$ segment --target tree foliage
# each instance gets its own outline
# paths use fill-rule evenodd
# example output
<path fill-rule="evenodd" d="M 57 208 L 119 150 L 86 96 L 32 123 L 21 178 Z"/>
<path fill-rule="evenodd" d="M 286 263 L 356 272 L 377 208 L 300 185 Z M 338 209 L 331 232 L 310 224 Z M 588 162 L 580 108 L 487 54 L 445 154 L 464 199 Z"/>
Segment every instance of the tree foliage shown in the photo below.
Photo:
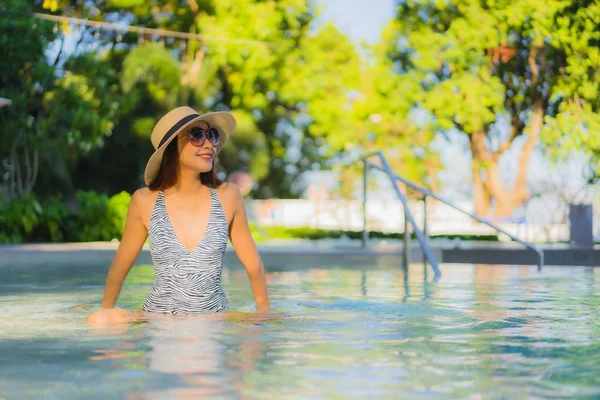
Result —
<path fill-rule="evenodd" d="M 0 48 L 4 54 L 0 77 L 0 96 L 12 99 L 12 105 L 2 110 L 0 134 L 2 144 L 0 157 L 3 161 L 2 168 L 3 179 L 2 186 L 8 198 L 21 197 L 31 192 L 37 183 L 38 189 L 44 179 L 63 173 L 63 181 L 69 182 L 67 170 L 74 160 L 101 144 L 102 138 L 111 130 L 110 111 L 115 106 L 105 98 L 109 94 L 100 88 L 86 76 L 69 71 L 57 76 L 57 61 L 46 56 L 47 47 L 56 39 L 57 32 L 52 24 L 22 16 L 14 19 L 0 18 Z M 25 2 L 12 1 L 13 10 L 24 13 L 31 11 Z"/>
<path fill-rule="evenodd" d="M 547 1 L 543 3 L 531 0 L 455 0 L 445 1 L 423 0 L 398 1 L 397 17 L 384 33 L 383 50 L 393 62 L 397 74 L 418 83 L 413 89 L 413 105 L 429 112 L 431 122 L 440 130 L 457 130 L 469 136 L 472 159 L 473 184 L 477 214 L 488 215 L 492 206 L 496 215 L 508 215 L 529 196 L 526 180 L 531 155 L 541 136 L 551 155 L 564 156 L 574 151 L 582 151 L 598 158 L 598 133 L 600 98 L 598 92 L 600 64 L 599 49 L 600 30 L 599 25 L 600 1 Z M 498 160 L 517 139 L 523 142 L 519 160 L 519 172 L 509 185 L 499 179 Z"/>
<path fill-rule="evenodd" d="M 88 1 L 45 0 L 33 2 L 33 10 L 96 21 L 107 21 L 201 35 L 191 40 L 86 26 L 71 26 L 44 22 L 52 36 L 44 39 L 37 32 L 29 32 L 41 43 L 35 58 L 46 69 L 47 82 L 39 97 L 39 129 L 45 140 L 37 189 L 42 194 L 57 191 L 74 194 L 75 189 L 95 190 L 112 194 L 125 190 L 130 192 L 143 185 L 142 175 L 145 163 L 153 150 L 148 139 L 155 122 L 169 110 L 185 103 L 202 112 L 213 110 L 234 110 L 240 127 L 219 156 L 223 178 L 235 171 L 249 171 L 257 182 L 253 195 L 257 197 L 293 197 L 300 193 L 299 177 L 304 171 L 329 165 L 331 160 L 349 160 L 348 156 L 383 148 L 390 151 L 395 167 L 400 167 L 411 177 L 421 181 L 434 176 L 434 155 L 426 149 L 434 131 L 428 126 L 405 122 L 412 107 L 405 94 L 412 82 L 392 74 L 390 61 L 384 56 L 369 64 L 360 57 L 354 44 L 331 24 L 314 28 L 315 10 L 307 0 L 233 1 L 191 0 L 185 3 L 169 0 L 143 2 L 134 0 Z M 21 16 L 15 19 L 29 24 L 39 21 Z M 50 46 L 55 50 L 51 61 L 47 56 Z M 64 42 L 70 43 L 69 49 L 63 51 Z M 16 3 L 26 4 L 25 0 L 10 0 Z M 33 90 L 30 82 L 22 88 Z"/>

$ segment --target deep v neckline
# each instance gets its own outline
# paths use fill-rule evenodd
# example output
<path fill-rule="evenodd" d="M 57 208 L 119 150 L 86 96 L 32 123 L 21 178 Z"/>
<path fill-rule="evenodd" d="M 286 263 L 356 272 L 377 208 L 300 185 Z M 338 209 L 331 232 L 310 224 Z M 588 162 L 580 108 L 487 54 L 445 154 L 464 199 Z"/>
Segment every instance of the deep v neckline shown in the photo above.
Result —
<path fill-rule="evenodd" d="M 191 249 L 187 249 L 183 243 L 180 239 L 169 216 L 163 191 L 160 191 L 159 194 L 162 198 L 162 203 L 164 208 L 166 219 L 173 234 L 179 246 L 187 253 L 193 253 L 202 245 L 205 240 L 209 228 L 212 220 L 213 208 L 213 197 L 212 188 L 209 188 L 210 193 L 209 194 L 210 199 L 209 212 L 206 226 L 204 230 L 204 233 L 201 239 L 196 246 Z"/>

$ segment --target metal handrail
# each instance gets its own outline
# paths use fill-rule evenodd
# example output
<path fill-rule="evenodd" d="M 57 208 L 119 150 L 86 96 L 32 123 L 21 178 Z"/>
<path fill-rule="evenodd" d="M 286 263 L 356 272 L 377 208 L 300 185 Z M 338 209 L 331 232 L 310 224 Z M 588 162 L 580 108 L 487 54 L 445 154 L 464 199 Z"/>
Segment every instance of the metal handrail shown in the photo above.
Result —
<path fill-rule="evenodd" d="M 395 182 L 396 180 L 401 182 L 424 195 L 423 199 L 426 205 L 426 197 L 431 197 L 445 204 L 479 222 L 482 223 L 507 236 L 511 239 L 538 253 L 538 267 L 541 268 L 544 264 L 544 257 L 543 250 L 534 244 L 524 241 L 485 219 L 470 213 L 460 208 L 449 201 L 442 198 L 431 191 L 393 173 L 381 149 L 364 157 L 360 160 L 364 163 L 365 170 L 364 175 L 364 210 L 366 213 L 366 172 L 368 168 L 379 170 L 387 174 L 394 182 L 394 187 L 399 191 Z M 376 155 L 381 159 L 383 167 L 368 161 L 368 159 Z M 366 216 L 364 220 L 363 242 L 366 246 Z M 418 238 L 420 233 L 416 227 L 413 220 L 411 221 Z M 427 231 L 426 211 L 425 210 L 424 230 Z M 401 199 L 402 203 L 405 208 L 405 212 L 408 211 L 405 202 Z"/>
<path fill-rule="evenodd" d="M 441 273 L 438 267 L 437 261 L 433 255 L 425 237 L 417 225 L 408 207 L 408 201 L 405 196 L 400 190 L 398 186 L 392 169 L 381 151 L 377 153 L 383 166 L 381 170 L 387 174 L 390 179 L 395 191 L 403 205 L 405 218 L 404 243 L 404 250 L 403 255 L 405 262 L 405 267 L 408 267 L 408 253 L 409 249 L 408 242 L 408 226 L 407 221 L 411 224 L 423 251 L 425 258 L 430 264 L 436 276 L 439 277 Z M 367 182 L 367 174 L 370 162 L 363 158 L 364 166 L 363 215 L 363 246 L 366 246 L 366 216 Z"/>

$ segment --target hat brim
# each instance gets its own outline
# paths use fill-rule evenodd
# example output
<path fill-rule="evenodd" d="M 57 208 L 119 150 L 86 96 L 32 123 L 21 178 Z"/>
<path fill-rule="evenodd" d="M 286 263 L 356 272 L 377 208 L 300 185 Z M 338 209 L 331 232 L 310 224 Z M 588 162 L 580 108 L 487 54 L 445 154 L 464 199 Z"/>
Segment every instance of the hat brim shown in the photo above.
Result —
<path fill-rule="evenodd" d="M 168 140 L 164 143 L 153 153 L 148 162 L 145 169 L 144 178 L 145 184 L 149 185 L 158 173 L 161 165 L 164 152 L 171 141 L 178 137 L 180 133 L 193 126 L 204 126 L 203 121 L 207 122 L 210 126 L 218 128 L 223 138 L 217 152 L 221 149 L 224 143 L 231 135 L 237 124 L 235 119 L 231 113 L 227 112 L 211 112 L 199 116 L 193 119 L 181 127 L 174 133 L 170 136 Z"/>

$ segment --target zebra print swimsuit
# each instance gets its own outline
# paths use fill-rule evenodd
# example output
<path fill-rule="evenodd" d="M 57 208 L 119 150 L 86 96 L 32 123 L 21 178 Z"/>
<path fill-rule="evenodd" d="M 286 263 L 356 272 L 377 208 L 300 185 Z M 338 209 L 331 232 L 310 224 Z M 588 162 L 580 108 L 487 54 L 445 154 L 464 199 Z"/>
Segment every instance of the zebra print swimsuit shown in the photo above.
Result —
<path fill-rule="evenodd" d="M 187 250 L 176 235 L 166 210 L 163 191 L 159 191 L 149 223 L 149 231 L 150 249 L 155 271 L 155 282 L 143 305 L 143 310 L 148 312 L 176 314 L 213 313 L 228 310 L 228 301 L 222 287 L 222 262 L 228 239 L 228 224 L 220 201 L 213 187 L 209 187 L 211 200 L 210 211 L 205 235 L 193 251 Z"/>

